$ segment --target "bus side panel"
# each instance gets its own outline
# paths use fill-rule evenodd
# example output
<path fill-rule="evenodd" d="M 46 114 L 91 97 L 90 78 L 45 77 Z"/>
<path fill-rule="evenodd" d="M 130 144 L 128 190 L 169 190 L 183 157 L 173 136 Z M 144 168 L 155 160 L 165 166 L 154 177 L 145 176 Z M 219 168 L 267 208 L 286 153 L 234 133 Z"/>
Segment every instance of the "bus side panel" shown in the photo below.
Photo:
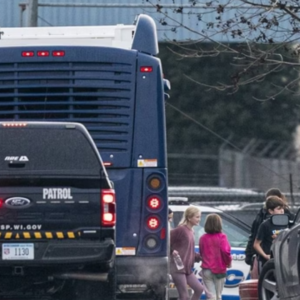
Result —
<path fill-rule="evenodd" d="M 165 109 L 163 87 L 163 80 L 160 60 L 156 58 L 139 53 L 138 58 L 136 85 L 136 100 L 134 130 L 133 158 L 133 166 L 137 166 L 138 159 L 143 159 L 146 165 L 149 159 L 153 164 L 150 166 L 165 168 L 166 166 L 166 144 Z M 141 72 L 141 67 L 150 65 L 153 69 L 152 72 Z"/>

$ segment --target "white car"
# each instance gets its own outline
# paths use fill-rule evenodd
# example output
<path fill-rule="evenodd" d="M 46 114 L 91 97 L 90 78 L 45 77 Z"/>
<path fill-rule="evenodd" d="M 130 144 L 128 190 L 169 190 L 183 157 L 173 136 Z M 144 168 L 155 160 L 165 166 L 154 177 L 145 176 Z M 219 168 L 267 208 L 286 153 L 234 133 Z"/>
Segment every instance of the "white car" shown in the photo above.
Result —
<path fill-rule="evenodd" d="M 222 295 L 223 300 L 240 300 L 238 287 L 239 283 L 249 278 L 250 267 L 245 262 L 245 249 L 250 232 L 250 227 L 239 220 L 221 211 L 221 210 L 205 206 L 196 205 L 201 211 L 201 221 L 198 226 L 194 227 L 195 241 L 195 251 L 199 253 L 199 239 L 204 232 L 204 223 L 207 215 L 211 213 L 216 213 L 221 216 L 223 225 L 223 232 L 226 234 L 231 246 L 232 262 L 232 268 L 227 269 L 227 275 L 224 289 Z M 182 218 L 184 212 L 189 205 L 182 198 L 177 202 L 169 198 L 169 208 L 171 208 L 174 214 L 172 224 L 171 222 L 171 227 L 176 227 Z M 169 297 L 170 299 L 178 297 L 177 291 L 171 282 L 169 292 Z M 194 268 L 195 273 L 200 281 L 199 271 L 201 270 L 200 263 L 195 263 Z M 171 203 L 181 203 L 179 205 Z M 202 298 L 206 299 L 203 294 Z"/>

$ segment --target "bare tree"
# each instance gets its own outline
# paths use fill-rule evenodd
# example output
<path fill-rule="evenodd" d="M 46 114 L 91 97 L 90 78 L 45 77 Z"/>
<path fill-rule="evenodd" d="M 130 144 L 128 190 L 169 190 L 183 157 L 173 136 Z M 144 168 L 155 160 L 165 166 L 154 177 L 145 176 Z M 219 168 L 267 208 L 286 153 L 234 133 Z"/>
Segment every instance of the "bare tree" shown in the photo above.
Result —
<path fill-rule="evenodd" d="M 175 32 L 180 28 L 196 34 L 198 38 L 192 41 L 185 41 L 169 40 L 177 46 L 175 51 L 173 46 L 172 51 L 182 58 L 204 58 L 208 56 L 215 56 L 225 53 L 231 54 L 230 67 L 230 72 L 223 82 L 217 82 L 213 84 L 209 84 L 190 77 L 186 73 L 185 76 L 196 83 L 209 88 L 235 93 L 241 87 L 256 82 L 261 82 L 263 88 L 266 83 L 271 84 L 271 93 L 265 94 L 262 87 L 261 97 L 256 100 L 270 100 L 283 93 L 299 94 L 299 88 L 300 22 L 300 3 L 296 0 L 255 0 L 251 1 L 245 0 L 186 0 L 187 4 L 183 6 L 182 1 L 172 0 L 174 7 L 165 7 L 162 0 L 150 0 L 145 1 L 155 7 L 159 17 L 159 21 L 162 25 L 171 27 L 171 31 Z M 291 74 L 288 79 L 274 80 L 274 74 L 281 75 L 285 69 Z M 174 14 L 189 15 L 190 24 L 183 24 Z M 208 50 L 202 46 L 204 42 L 210 42 L 212 47 Z M 270 83 L 269 77 L 273 78 Z"/>

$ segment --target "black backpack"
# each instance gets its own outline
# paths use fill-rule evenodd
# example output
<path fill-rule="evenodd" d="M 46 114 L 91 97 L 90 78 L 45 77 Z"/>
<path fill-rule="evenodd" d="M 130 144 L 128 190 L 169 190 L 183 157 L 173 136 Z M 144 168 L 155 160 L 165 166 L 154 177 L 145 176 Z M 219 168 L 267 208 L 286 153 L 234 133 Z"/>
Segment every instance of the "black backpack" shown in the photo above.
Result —
<path fill-rule="evenodd" d="M 254 242 L 258 231 L 258 229 L 261 223 L 265 220 L 267 215 L 267 211 L 263 208 L 261 208 L 252 224 L 251 229 L 251 231 L 245 251 L 245 263 L 252 266 L 253 260 L 253 258 L 256 253 L 253 247 Z"/>

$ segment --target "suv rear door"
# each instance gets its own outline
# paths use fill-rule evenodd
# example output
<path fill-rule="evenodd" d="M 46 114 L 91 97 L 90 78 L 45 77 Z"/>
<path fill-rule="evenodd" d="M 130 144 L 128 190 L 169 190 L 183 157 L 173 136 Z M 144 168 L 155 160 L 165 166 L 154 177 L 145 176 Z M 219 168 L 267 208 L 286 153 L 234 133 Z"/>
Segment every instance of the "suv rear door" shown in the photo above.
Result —
<path fill-rule="evenodd" d="M 0 239 L 11 240 L 54 238 L 61 239 L 73 239 L 82 235 L 88 229 L 95 229 L 88 234 L 92 238 L 99 238 L 107 233 L 101 231 L 101 190 L 110 188 L 106 172 L 103 168 L 101 160 L 97 150 L 83 126 L 73 123 L 33 123 L 0 123 L 0 139 L 1 143 L 0 152 Z"/>

